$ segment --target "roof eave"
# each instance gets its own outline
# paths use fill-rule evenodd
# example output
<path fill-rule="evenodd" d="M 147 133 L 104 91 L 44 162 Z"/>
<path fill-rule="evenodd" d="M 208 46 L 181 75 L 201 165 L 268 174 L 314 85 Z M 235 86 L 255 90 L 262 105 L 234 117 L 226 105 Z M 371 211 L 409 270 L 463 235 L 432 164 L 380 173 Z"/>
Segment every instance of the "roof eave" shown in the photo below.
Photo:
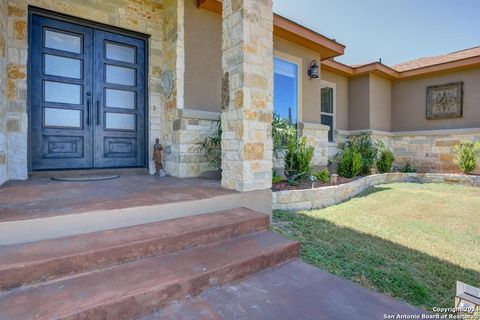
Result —
<path fill-rule="evenodd" d="M 322 61 L 323 60 L 331 58 L 344 54 L 345 46 L 339 43 L 290 20 L 275 13 L 273 22 L 274 26 L 273 35 L 279 37 L 311 50 L 319 53 Z M 222 4 L 220 0 L 198 0 L 198 7 L 204 9 L 220 14 L 222 13 Z"/>
<path fill-rule="evenodd" d="M 357 77 L 372 73 L 390 80 L 397 80 L 406 79 L 444 72 L 459 70 L 480 66 L 480 55 L 472 57 L 428 66 L 399 72 L 392 68 L 378 62 L 368 64 L 353 68 L 333 60 L 322 61 L 322 69 L 329 71 L 348 77 Z"/>

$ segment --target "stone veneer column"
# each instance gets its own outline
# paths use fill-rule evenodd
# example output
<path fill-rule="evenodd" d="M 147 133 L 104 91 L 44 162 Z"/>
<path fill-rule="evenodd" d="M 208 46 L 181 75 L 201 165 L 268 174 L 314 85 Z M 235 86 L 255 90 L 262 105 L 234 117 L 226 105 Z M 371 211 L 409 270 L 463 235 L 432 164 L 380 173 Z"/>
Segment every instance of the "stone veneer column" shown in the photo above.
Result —
<path fill-rule="evenodd" d="M 245 191 L 268 189 L 271 187 L 272 169 L 272 147 L 271 126 L 273 107 L 273 23 L 272 0 L 223 0 L 223 42 L 222 47 L 223 53 L 222 62 L 224 74 L 222 93 L 222 102 L 224 110 L 222 114 L 222 184 L 223 188 Z"/>
<path fill-rule="evenodd" d="M 6 43 L 7 21 L 7 6 L 5 1 L 1 1 L 0 4 L 0 185 L 7 180 L 6 151 L 6 131 L 5 114 L 7 106 L 6 89 Z"/>
<path fill-rule="evenodd" d="M 28 125 L 27 116 L 27 76 L 26 72 L 27 56 L 27 7 L 18 7 L 11 4 L 17 2 L 7 1 L 7 7 L 7 62 L 6 68 L 7 82 L 6 86 L 7 106 L 5 115 L 6 131 L 6 145 L 7 179 L 12 180 L 20 180 L 27 179 L 27 140 Z"/>
<path fill-rule="evenodd" d="M 165 160 L 165 168 L 168 174 L 173 176 L 180 177 L 184 176 L 180 161 L 180 141 L 183 141 L 184 136 L 178 126 L 180 120 L 181 114 L 180 110 L 184 108 L 184 71 L 185 67 L 184 40 L 184 0 L 165 0 L 163 5 L 165 14 L 164 62 L 162 74 L 169 73 L 172 75 L 172 89 L 169 93 L 164 90 L 164 100 L 163 137 L 162 142 L 164 146 Z M 167 83 L 162 83 L 164 89 Z"/>

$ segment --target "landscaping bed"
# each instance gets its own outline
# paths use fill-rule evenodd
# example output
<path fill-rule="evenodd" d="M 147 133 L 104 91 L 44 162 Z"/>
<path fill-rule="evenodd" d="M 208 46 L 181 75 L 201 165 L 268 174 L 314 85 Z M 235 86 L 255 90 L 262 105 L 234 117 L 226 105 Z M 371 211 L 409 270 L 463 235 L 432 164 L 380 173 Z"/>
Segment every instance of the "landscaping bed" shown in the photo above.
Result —
<path fill-rule="evenodd" d="M 341 203 L 358 195 L 373 186 L 390 183 L 399 182 L 436 183 L 456 184 L 480 187 L 480 176 L 476 175 L 458 174 L 428 173 L 385 173 L 359 177 L 343 184 L 304 189 L 293 189 L 273 192 L 272 201 L 273 209 L 307 209 L 322 208 Z"/>
<path fill-rule="evenodd" d="M 429 310 L 434 307 L 451 307 L 454 303 L 456 280 L 480 287 L 480 188 L 442 183 L 395 183 L 372 187 L 351 200 L 323 209 L 304 211 L 274 211 L 272 229 L 276 232 L 301 242 L 301 255 L 302 259 L 335 275 L 347 278 L 364 286 Z M 442 175 L 458 183 L 454 175 Z M 477 177 L 465 176 L 464 182 Z M 430 175 L 430 182 L 434 182 L 436 176 Z"/>
<path fill-rule="evenodd" d="M 274 183 L 272 185 L 272 191 L 296 190 L 312 189 L 312 183 L 308 181 L 300 181 L 295 184 L 291 185 L 286 181 Z M 352 178 L 347 178 L 338 176 L 336 185 L 331 182 L 330 181 L 326 183 L 318 181 L 313 183 L 313 188 L 318 188 L 330 186 L 337 185 L 341 185 L 355 180 L 361 178 L 360 176 Z"/>

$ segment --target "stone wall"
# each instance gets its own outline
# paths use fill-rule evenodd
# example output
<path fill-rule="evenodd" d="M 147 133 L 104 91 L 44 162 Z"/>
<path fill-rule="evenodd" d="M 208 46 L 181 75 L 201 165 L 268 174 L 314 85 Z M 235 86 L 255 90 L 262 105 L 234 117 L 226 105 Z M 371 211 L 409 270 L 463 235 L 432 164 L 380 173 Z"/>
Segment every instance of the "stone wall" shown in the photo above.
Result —
<path fill-rule="evenodd" d="M 311 162 L 311 167 L 325 167 L 328 163 L 328 133 L 329 127 L 321 124 L 315 123 L 303 123 L 300 125 L 301 129 L 301 135 L 307 137 L 307 144 L 314 147 L 314 155 Z"/>
<path fill-rule="evenodd" d="M 272 133 L 271 126 L 273 110 L 273 16 L 271 0 L 223 0 L 222 23 L 223 38 L 222 49 L 222 65 L 224 73 L 222 88 L 222 106 L 224 110 L 222 114 L 222 186 L 228 189 L 243 191 L 270 189 L 272 180 Z"/>
<path fill-rule="evenodd" d="M 176 164 L 178 157 L 178 149 L 173 145 L 174 137 L 174 124 L 180 117 L 179 112 L 184 106 L 183 82 L 184 72 L 184 0 L 166 0 L 164 3 L 165 21 L 164 44 L 164 64 L 162 70 L 162 76 L 172 75 L 171 83 L 162 83 L 163 89 L 171 84 L 171 90 L 164 89 L 164 93 L 165 101 L 162 126 L 163 130 L 162 142 L 164 146 L 165 154 L 165 168 L 168 174 L 179 177 L 181 176 L 179 168 Z"/>
<path fill-rule="evenodd" d="M 170 162 L 167 166 L 169 173 L 173 172 L 182 177 L 195 177 L 206 171 L 216 169 L 210 167 L 205 153 L 198 150 L 201 143 L 209 136 L 213 134 L 216 129 L 220 114 L 218 113 L 202 111 L 187 109 L 179 110 L 179 117 L 173 122 L 173 138 L 171 148 L 167 151 Z"/>
<path fill-rule="evenodd" d="M 7 107 L 6 86 L 6 47 L 5 47 L 7 28 L 7 6 L 5 1 L 1 1 L 0 4 L 0 185 L 7 180 L 6 150 L 6 130 L 5 115 Z"/>
<path fill-rule="evenodd" d="M 386 142 L 395 155 L 395 161 L 394 166 L 401 167 L 408 161 L 420 172 L 460 172 L 459 168 L 453 161 L 455 156 L 454 151 L 454 146 L 463 140 L 480 141 L 480 129 L 474 128 L 472 129 L 460 129 L 438 130 L 419 131 L 403 132 L 387 132 L 371 130 L 359 131 L 338 131 L 339 142 L 343 141 L 347 135 L 358 135 L 364 132 L 372 135 L 373 139 L 379 139 Z M 480 167 L 474 172 L 480 174 Z M 480 157 L 478 160 L 480 166 Z"/>
<path fill-rule="evenodd" d="M 457 184 L 480 187 L 480 176 L 464 175 L 459 174 L 421 173 L 387 173 L 368 176 L 359 179 L 345 184 L 311 189 L 299 190 L 290 190 L 274 192 L 272 200 L 273 209 L 290 210 L 305 210 L 317 208 L 323 208 L 343 202 L 352 198 L 369 188 L 376 185 L 383 184 L 401 182 L 432 183 L 446 183 Z"/>
<path fill-rule="evenodd" d="M 148 79 L 149 101 L 149 158 L 150 158 L 155 137 L 162 138 L 162 121 L 164 100 L 162 94 L 160 81 L 163 69 L 163 49 L 165 36 L 164 31 L 164 15 L 161 1 L 149 0 L 95 0 L 87 1 L 65 0 L 3 0 L 1 5 L 6 7 L 8 17 L 6 21 L 7 25 L 6 49 L 7 63 L 7 78 L 6 93 L 8 101 L 5 115 L 6 121 L 6 160 L 8 167 L 8 179 L 27 179 L 28 128 L 27 113 L 27 74 L 26 70 L 27 60 L 28 32 L 28 23 L 27 14 L 29 5 L 121 28 L 151 35 L 149 39 L 149 64 Z M 0 49 L 2 46 L 2 39 L 0 35 Z M 150 166 L 154 165 L 150 161 Z"/>

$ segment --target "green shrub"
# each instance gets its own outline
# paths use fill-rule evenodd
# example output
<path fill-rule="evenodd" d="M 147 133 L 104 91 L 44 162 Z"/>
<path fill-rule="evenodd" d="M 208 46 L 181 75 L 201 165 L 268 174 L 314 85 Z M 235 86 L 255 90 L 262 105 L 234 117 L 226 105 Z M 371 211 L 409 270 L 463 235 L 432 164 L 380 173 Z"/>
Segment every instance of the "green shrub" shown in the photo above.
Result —
<path fill-rule="evenodd" d="M 382 173 L 389 172 L 391 169 L 395 158 L 393 154 L 389 149 L 385 148 L 383 148 L 380 152 L 380 154 L 377 160 L 376 165 L 379 172 Z"/>
<path fill-rule="evenodd" d="M 327 168 L 324 169 L 313 174 L 315 178 L 319 181 L 324 182 L 322 183 L 327 183 L 329 182 L 330 176 L 329 172 Z"/>
<path fill-rule="evenodd" d="M 297 135 L 297 130 L 296 126 L 287 120 L 281 118 L 278 114 L 274 114 L 272 122 L 272 131 L 273 149 L 274 153 L 285 150 L 287 146 L 289 141 L 296 139 Z"/>
<path fill-rule="evenodd" d="M 309 177 L 311 172 L 310 163 L 313 157 L 314 149 L 313 147 L 307 145 L 307 141 L 306 137 L 302 137 L 297 139 L 290 139 L 287 145 L 287 150 L 285 158 L 285 175 L 290 183 L 300 180 L 304 180 Z"/>
<path fill-rule="evenodd" d="M 279 175 L 278 174 L 274 169 L 272 172 L 272 184 L 273 184 L 285 181 L 285 178 L 283 176 Z"/>
<path fill-rule="evenodd" d="M 356 176 L 362 172 L 362 155 L 351 147 L 344 148 L 339 157 L 337 169 L 337 173 L 341 176 L 348 178 L 352 178 Z"/>
<path fill-rule="evenodd" d="M 480 154 L 480 142 L 464 141 L 454 147 L 454 149 L 456 156 L 454 161 L 460 168 L 464 173 L 468 173 L 474 171 L 477 165 L 477 158 Z"/>
<path fill-rule="evenodd" d="M 351 148 L 355 151 L 361 154 L 362 165 L 361 168 L 361 173 L 366 175 L 369 174 L 371 169 L 375 163 L 379 150 L 379 148 L 383 146 L 383 142 L 374 142 L 369 134 L 362 134 L 362 135 L 349 138 L 346 142 L 346 147 Z"/>
<path fill-rule="evenodd" d="M 413 167 L 409 161 L 407 161 L 404 166 L 403 165 L 400 169 L 400 172 L 407 173 L 413 173 L 417 172 L 417 169 Z"/>

